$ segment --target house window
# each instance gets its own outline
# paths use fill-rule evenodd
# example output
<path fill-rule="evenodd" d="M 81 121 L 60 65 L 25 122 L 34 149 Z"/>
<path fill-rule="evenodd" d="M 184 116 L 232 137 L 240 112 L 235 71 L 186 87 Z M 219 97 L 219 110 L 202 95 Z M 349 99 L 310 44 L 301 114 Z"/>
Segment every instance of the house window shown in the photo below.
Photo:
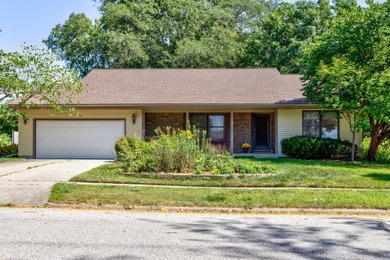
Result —
<path fill-rule="evenodd" d="M 195 126 L 198 130 L 207 132 L 207 137 L 210 138 L 211 142 L 216 143 L 222 143 L 224 142 L 225 132 L 225 116 L 222 114 L 207 114 L 195 113 L 190 115 L 190 124 Z"/>
<path fill-rule="evenodd" d="M 303 136 L 309 136 L 327 138 L 337 139 L 339 138 L 338 134 L 339 122 L 338 112 L 332 111 L 323 112 L 315 111 L 303 111 Z"/>

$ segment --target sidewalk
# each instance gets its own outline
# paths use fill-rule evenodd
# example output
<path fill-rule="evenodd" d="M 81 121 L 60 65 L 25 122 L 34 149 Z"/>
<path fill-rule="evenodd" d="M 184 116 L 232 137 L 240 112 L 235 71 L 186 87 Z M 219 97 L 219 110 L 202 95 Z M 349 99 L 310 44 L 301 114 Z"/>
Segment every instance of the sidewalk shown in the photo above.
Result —
<path fill-rule="evenodd" d="M 290 187 L 286 186 L 287 187 L 268 187 L 270 186 L 262 187 L 240 187 L 218 186 L 198 186 L 176 185 L 154 184 L 136 184 L 122 183 L 90 182 L 65 182 L 71 184 L 85 185 L 89 185 L 94 186 L 94 185 L 113 186 L 136 187 L 148 187 L 171 188 L 199 188 L 197 189 L 206 188 L 221 189 L 244 190 L 289 190 L 293 189 L 302 190 L 390 190 L 390 188 L 385 188 L 381 189 L 377 188 L 350 188 L 316 187 L 293 187 L 295 186 Z"/>

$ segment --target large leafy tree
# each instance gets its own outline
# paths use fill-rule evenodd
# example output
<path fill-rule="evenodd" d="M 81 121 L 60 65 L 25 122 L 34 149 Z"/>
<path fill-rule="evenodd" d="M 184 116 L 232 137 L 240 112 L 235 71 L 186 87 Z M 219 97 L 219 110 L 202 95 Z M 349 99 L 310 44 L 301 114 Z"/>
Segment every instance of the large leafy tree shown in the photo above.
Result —
<path fill-rule="evenodd" d="M 66 22 L 55 27 L 45 42 L 50 49 L 59 54 L 69 67 L 78 70 L 82 76 L 89 72 L 92 68 L 108 67 L 113 68 L 138 68 L 149 67 L 153 68 L 176 67 L 238 67 L 243 47 L 240 43 L 244 41 L 253 30 L 254 26 L 273 6 L 273 1 L 267 2 L 263 0 L 249 0 L 245 1 L 237 0 L 140 0 L 97 0 L 100 4 L 101 18 L 97 21 L 91 21 L 83 14 L 72 14 Z"/>
<path fill-rule="evenodd" d="M 57 24 L 52 30 L 48 38 L 44 42 L 48 47 L 50 49 L 56 53 L 60 58 L 64 60 L 67 66 L 76 70 L 79 72 L 81 77 L 85 76 L 88 72 L 94 68 L 103 68 L 107 67 L 108 63 L 105 51 L 105 45 L 99 25 L 99 21 L 92 21 L 84 14 L 76 14 L 72 13 L 64 24 Z"/>
<path fill-rule="evenodd" d="M 324 33 L 313 38 L 306 48 L 303 60 L 303 79 L 305 83 L 303 91 L 310 101 L 321 104 L 324 109 L 338 109 L 348 116 L 352 130 L 361 129 L 367 123 L 371 130 L 371 142 L 368 156 L 368 160 L 375 160 L 378 147 L 385 139 L 390 137 L 390 9 L 390 1 L 381 4 L 368 1 L 368 8 L 358 6 L 355 1 L 340 1 L 336 6 L 336 15 Z"/>
<path fill-rule="evenodd" d="M 74 96 L 82 91 L 82 85 L 78 75 L 75 71 L 67 69 L 63 65 L 59 65 L 56 56 L 46 50 L 31 46 L 24 46 L 22 53 L 14 52 L 7 53 L 0 50 L 0 120 L 8 124 L 12 124 L 19 116 L 27 117 L 17 108 L 22 108 L 37 107 L 44 104 L 50 107 L 56 112 L 60 112 L 74 110 L 68 105 L 77 103 Z"/>
<path fill-rule="evenodd" d="M 311 36 L 319 34 L 325 29 L 332 16 L 331 6 L 328 0 L 319 0 L 316 2 L 300 0 L 294 3 L 290 3 L 282 2 L 268 15 L 259 21 L 259 28 L 247 39 L 242 65 L 248 67 L 277 67 L 283 73 L 300 73 L 300 68 L 299 60 L 302 56 L 304 47 L 307 41 Z"/>

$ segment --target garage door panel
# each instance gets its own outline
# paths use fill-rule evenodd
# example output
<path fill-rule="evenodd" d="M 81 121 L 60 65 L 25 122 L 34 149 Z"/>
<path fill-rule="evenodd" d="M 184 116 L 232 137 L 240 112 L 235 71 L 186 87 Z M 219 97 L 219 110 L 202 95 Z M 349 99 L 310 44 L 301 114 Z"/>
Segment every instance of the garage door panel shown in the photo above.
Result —
<path fill-rule="evenodd" d="M 111 158 L 115 157 L 114 145 L 116 140 L 124 135 L 124 120 L 36 120 L 36 158 Z"/>

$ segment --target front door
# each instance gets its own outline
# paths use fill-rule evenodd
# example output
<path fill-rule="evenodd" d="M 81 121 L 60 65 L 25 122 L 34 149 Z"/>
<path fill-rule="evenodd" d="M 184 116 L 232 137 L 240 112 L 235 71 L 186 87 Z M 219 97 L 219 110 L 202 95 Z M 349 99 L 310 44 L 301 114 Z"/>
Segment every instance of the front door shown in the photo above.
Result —
<path fill-rule="evenodd" d="M 269 145 L 270 141 L 269 134 L 269 115 L 258 114 L 254 114 L 254 130 L 253 128 L 254 134 L 254 141 L 253 139 L 254 145 L 254 150 L 257 151 L 262 151 L 269 150 Z"/>

